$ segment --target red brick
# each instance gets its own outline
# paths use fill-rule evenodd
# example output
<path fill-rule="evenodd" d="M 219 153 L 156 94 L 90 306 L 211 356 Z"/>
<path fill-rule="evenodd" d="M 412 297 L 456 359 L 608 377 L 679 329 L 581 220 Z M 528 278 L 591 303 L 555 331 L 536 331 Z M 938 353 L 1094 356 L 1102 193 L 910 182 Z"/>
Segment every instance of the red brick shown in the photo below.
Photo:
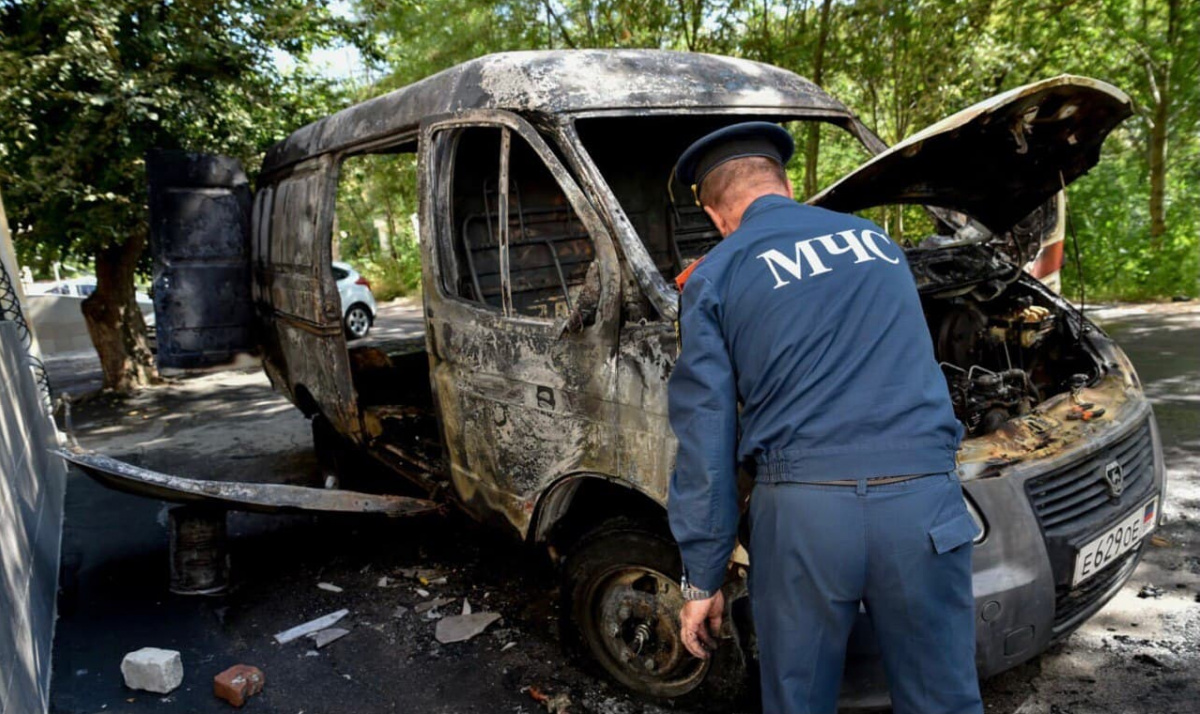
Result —
<path fill-rule="evenodd" d="M 253 666 L 241 664 L 229 668 L 213 678 L 214 695 L 226 701 L 235 707 L 242 707 L 248 698 L 262 691 L 265 684 L 265 678 L 261 670 Z"/>

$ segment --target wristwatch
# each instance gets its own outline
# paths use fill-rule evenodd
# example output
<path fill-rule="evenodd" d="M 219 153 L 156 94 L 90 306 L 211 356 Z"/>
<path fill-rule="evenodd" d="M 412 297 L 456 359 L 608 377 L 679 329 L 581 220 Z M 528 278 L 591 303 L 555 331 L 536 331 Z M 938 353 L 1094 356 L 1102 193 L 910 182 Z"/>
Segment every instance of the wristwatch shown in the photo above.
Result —
<path fill-rule="evenodd" d="M 705 600 L 713 597 L 714 593 L 696 587 L 690 584 L 685 572 L 681 578 L 680 587 L 684 601 L 690 601 Z"/>

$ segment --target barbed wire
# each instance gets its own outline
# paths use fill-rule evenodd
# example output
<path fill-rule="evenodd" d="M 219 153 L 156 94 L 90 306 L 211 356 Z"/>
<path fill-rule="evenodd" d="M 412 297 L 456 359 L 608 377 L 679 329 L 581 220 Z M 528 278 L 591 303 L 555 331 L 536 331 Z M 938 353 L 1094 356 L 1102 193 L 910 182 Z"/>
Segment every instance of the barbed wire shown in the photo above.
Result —
<path fill-rule="evenodd" d="M 27 363 L 32 371 L 42 397 L 43 403 L 48 412 L 52 409 L 51 386 L 44 363 L 32 353 L 33 336 L 22 310 L 15 285 L 5 266 L 0 262 L 0 321 L 10 321 L 16 325 L 19 339 L 25 350 Z"/>

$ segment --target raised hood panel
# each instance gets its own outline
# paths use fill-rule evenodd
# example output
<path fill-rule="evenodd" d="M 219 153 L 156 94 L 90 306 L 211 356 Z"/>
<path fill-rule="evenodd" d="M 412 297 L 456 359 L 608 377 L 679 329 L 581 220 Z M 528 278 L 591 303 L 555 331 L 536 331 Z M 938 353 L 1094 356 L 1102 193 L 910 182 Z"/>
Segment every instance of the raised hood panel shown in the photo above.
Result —
<path fill-rule="evenodd" d="M 1111 84 L 1084 77 L 1063 75 L 1007 91 L 946 118 L 886 150 L 809 200 L 811 204 L 847 213 L 878 205 L 904 203 L 937 206 L 965 212 L 995 232 L 1005 231 L 1097 163 L 1104 138 L 1133 111 L 1129 97 Z"/>

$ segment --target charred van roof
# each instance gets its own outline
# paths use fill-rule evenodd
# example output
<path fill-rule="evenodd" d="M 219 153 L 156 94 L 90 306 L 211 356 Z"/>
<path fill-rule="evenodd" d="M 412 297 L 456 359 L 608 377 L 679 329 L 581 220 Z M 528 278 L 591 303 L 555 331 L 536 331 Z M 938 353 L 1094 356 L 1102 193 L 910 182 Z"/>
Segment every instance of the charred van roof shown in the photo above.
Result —
<path fill-rule="evenodd" d="M 424 117 L 477 108 L 507 109 L 515 112 L 549 114 L 610 111 L 636 113 L 675 109 L 765 110 L 815 116 L 849 116 L 847 108 L 808 80 L 786 70 L 757 62 L 714 55 L 658 50 L 563 50 L 510 52 L 487 55 L 453 67 L 402 88 L 351 107 L 301 128 L 267 151 L 262 170 L 269 173 L 306 158 L 415 129 Z"/>

